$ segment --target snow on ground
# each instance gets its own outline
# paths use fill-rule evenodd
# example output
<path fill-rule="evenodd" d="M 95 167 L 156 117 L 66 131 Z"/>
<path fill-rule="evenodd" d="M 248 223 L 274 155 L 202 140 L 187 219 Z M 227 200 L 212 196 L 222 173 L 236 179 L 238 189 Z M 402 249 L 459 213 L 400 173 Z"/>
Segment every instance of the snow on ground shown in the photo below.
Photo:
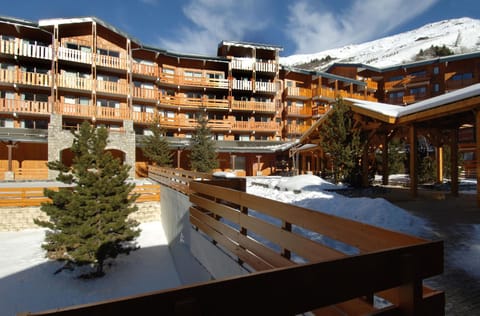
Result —
<path fill-rule="evenodd" d="M 20 312 L 37 311 L 88 303 L 169 288 L 181 285 L 167 245 L 165 236 L 160 222 L 150 222 L 139 225 L 142 230 L 141 236 L 137 240 L 141 248 L 127 256 L 119 256 L 111 267 L 106 267 L 106 274 L 103 278 L 92 280 L 82 280 L 75 278 L 76 272 L 64 271 L 58 274 L 53 274 L 62 264 L 46 260 L 40 246 L 44 237 L 44 229 L 35 229 L 18 232 L 0 232 L 0 298 L 0 315 L 15 315 Z"/>
<path fill-rule="evenodd" d="M 75 278 L 74 273 L 66 271 L 55 275 L 52 274 L 61 266 L 44 258 L 44 253 L 40 246 L 44 237 L 44 229 L 27 230 L 19 232 L 0 232 L 0 308 L 0 315 L 14 315 L 20 312 L 37 311 L 109 299 L 175 287 L 181 284 L 167 246 L 161 222 L 141 223 L 142 233 L 137 242 L 142 247 L 128 256 L 119 256 L 112 266 L 107 268 L 105 277 L 94 280 L 80 280 Z M 247 192 L 256 195 L 284 202 L 386 228 L 422 237 L 430 234 L 429 224 L 426 220 L 419 218 L 381 198 L 348 198 L 331 190 L 344 188 L 328 182 L 314 175 L 304 175 L 291 177 L 247 177 Z M 480 225 L 471 225 L 472 241 L 458 249 L 458 255 L 462 260 L 463 266 L 473 271 L 478 271 L 477 267 L 480 260 Z M 395 178 L 409 180 L 404 176 L 400 175 Z M 339 249 L 348 253 L 349 249 Z M 341 245 L 331 245 L 342 248 Z"/>

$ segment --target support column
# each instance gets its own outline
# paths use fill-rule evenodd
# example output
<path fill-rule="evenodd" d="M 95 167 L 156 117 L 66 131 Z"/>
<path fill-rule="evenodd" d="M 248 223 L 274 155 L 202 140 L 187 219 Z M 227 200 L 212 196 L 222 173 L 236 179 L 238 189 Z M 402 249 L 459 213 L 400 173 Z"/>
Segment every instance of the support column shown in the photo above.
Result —
<path fill-rule="evenodd" d="M 476 143 L 475 158 L 477 186 L 477 206 L 480 207 L 480 180 L 479 182 L 480 176 L 480 111 L 476 111 L 475 116 L 475 137 Z"/>
<path fill-rule="evenodd" d="M 389 172 L 388 153 L 388 136 L 385 132 L 384 136 L 382 140 L 383 141 L 382 146 L 382 184 L 384 185 L 388 185 L 389 183 Z"/>
<path fill-rule="evenodd" d="M 458 129 L 453 129 L 451 135 L 451 156 L 450 154 L 451 162 L 451 194 L 454 196 L 458 196 L 459 192 L 459 183 L 458 160 Z"/>
<path fill-rule="evenodd" d="M 416 127 L 412 124 L 409 128 L 410 155 L 409 159 L 410 159 L 409 163 L 410 185 L 410 189 L 412 197 L 417 197 L 418 185 L 418 175 L 417 168 L 418 170 L 417 155 L 418 155 L 417 150 L 417 131 Z"/>
<path fill-rule="evenodd" d="M 443 183 L 443 145 L 440 145 L 436 147 L 436 179 L 437 183 Z"/>
<path fill-rule="evenodd" d="M 362 166 L 361 164 L 362 172 L 362 186 L 363 188 L 367 188 L 369 185 L 369 168 L 368 153 L 369 143 L 367 142 L 364 147 L 362 155 Z"/>

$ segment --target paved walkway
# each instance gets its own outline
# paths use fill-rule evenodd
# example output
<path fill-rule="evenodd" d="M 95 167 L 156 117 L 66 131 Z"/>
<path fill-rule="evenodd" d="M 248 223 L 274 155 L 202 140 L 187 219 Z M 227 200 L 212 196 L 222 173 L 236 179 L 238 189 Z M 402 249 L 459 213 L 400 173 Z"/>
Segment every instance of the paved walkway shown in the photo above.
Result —
<path fill-rule="evenodd" d="M 458 197 L 454 197 L 449 194 L 436 191 L 419 190 L 418 198 L 412 198 L 408 189 L 392 188 L 384 188 L 368 195 L 384 198 L 419 217 L 427 219 L 431 224 L 432 236 L 425 236 L 431 240 L 439 239 L 444 240 L 445 262 L 443 275 L 428 280 L 428 285 L 445 291 L 446 297 L 446 315 L 480 315 L 480 209 L 477 205 L 475 194 L 462 194 Z"/>

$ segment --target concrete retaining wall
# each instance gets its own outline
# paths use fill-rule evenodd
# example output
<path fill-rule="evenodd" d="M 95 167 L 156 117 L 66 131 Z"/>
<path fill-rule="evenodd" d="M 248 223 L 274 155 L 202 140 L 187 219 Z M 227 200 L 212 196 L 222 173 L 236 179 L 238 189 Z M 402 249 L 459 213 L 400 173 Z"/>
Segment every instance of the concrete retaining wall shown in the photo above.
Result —
<path fill-rule="evenodd" d="M 17 231 L 27 229 L 40 228 L 33 221 L 34 217 L 43 220 L 49 220 L 45 213 L 40 210 L 40 207 L 2 207 L 0 210 L 0 231 Z M 137 203 L 138 211 L 132 214 L 131 217 L 142 223 L 144 222 L 157 221 L 161 220 L 161 207 L 159 202 L 144 202 L 142 203 Z"/>
<path fill-rule="evenodd" d="M 163 226 L 176 267 L 183 284 L 188 284 L 222 278 L 247 274 L 249 273 L 226 253 L 212 243 L 209 238 L 193 228 L 189 220 L 189 208 L 191 204 L 185 195 L 162 185 L 160 192 L 161 192 L 162 209 L 161 213 Z"/>

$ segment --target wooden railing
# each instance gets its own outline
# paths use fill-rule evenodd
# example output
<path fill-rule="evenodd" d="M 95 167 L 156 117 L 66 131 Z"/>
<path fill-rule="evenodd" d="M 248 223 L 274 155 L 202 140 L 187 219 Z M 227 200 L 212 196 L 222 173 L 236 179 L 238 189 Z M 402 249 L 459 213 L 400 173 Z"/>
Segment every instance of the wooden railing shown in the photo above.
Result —
<path fill-rule="evenodd" d="M 417 311 L 413 314 L 424 315 L 421 311 L 434 309 L 442 306 L 430 306 L 432 299 L 442 301 L 443 293 L 426 288 L 422 291 L 423 279 L 442 273 L 443 269 L 443 242 L 430 242 L 420 238 L 399 233 L 338 217 L 219 186 L 195 181 L 190 184 L 190 200 L 193 205 L 190 209 L 190 221 L 195 227 L 208 235 L 218 244 L 241 262 L 255 271 L 261 271 L 291 266 L 301 262 L 319 262 L 319 273 L 324 274 L 330 265 L 332 271 L 332 282 L 325 283 L 318 280 L 317 287 L 323 294 L 331 290 L 331 301 L 324 305 L 310 306 L 315 309 L 335 303 L 335 308 L 328 308 L 320 312 L 339 310 L 348 315 L 348 311 L 369 308 L 371 313 L 381 311 L 360 297 L 375 295 L 384 299 L 400 310 L 411 307 Z M 354 271 L 346 271 L 341 259 L 352 256 L 370 257 L 366 254 L 371 255 L 371 273 L 362 276 L 358 275 L 365 267 L 353 265 L 348 267 Z M 408 252 L 409 256 L 401 259 L 394 271 L 387 268 L 391 249 Z M 346 288 L 332 286 L 339 275 L 343 281 L 346 275 L 358 280 L 363 279 L 359 284 L 352 283 Z M 364 293 L 360 288 L 369 284 L 377 289 Z M 301 279 L 286 283 L 296 288 L 296 282 L 302 283 Z M 345 291 L 351 291 L 351 296 L 347 297 L 343 296 Z M 329 245 L 335 244 L 343 244 L 336 249 Z M 407 302 L 400 298 L 408 295 Z M 324 243 L 320 240 L 330 240 L 329 244 Z M 386 261 L 378 258 L 384 255 Z M 401 279 L 407 275 L 410 280 Z M 394 273 L 389 276 L 386 270 Z M 384 276 L 379 277 L 374 271 Z M 395 284 L 389 282 L 395 279 Z M 269 218 L 268 222 L 263 218 Z"/>
<path fill-rule="evenodd" d="M 312 90 L 307 88 L 297 87 L 286 87 L 286 89 L 284 91 L 285 97 L 292 97 L 297 98 L 308 99 L 312 97 Z"/>
<path fill-rule="evenodd" d="M 160 95 L 160 104 L 165 105 L 186 108 L 196 108 L 200 107 L 209 108 L 217 108 L 228 109 L 229 103 L 228 99 L 210 99 L 206 97 L 196 98 L 190 98 L 182 96 L 178 96 Z"/>
<path fill-rule="evenodd" d="M 21 113 L 49 114 L 50 114 L 50 111 L 48 102 L 37 101 L 19 100 L 6 99 L 0 98 L 0 112 Z"/>
<path fill-rule="evenodd" d="M 9 188 L 0 188 L 0 207 L 6 207 L 13 206 L 17 207 L 36 206 L 40 206 L 41 203 L 50 201 L 50 199 L 44 196 L 44 187 L 21 187 L 15 188 L 11 187 Z M 160 201 L 160 186 L 156 184 L 145 184 L 136 186 L 132 191 L 131 194 L 140 194 L 136 202 L 151 202 Z M 58 191 L 59 187 L 47 187 L 49 189 Z"/>
<path fill-rule="evenodd" d="M 23 40 L 19 38 L 14 39 L 16 40 L 10 40 L 0 39 L 0 54 L 17 55 L 24 56 L 33 58 L 48 59 L 52 60 L 52 50 L 51 46 L 47 46 L 39 45 L 35 43 L 33 44 L 29 42 Z"/>
<path fill-rule="evenodd" d="M 223 79 L 209 78 L 204 76 L 198 77 L 186 76 L 181 74 L 160 73 L 160 82 L 164 83 L 169 84 L 184 86 L 207 87 L 224 89 L 228 89 L 229 85 L 228 79 Z"/>
<path fill-rule="evenodd" d="M 136 74 L 144 75 L 152 77 L 158 77 L 159 75 L 159 69 L 158 65 L 152 65 L 135 62 L 133 62 L 132 65 L 132 71 L 135 75 Z"/>
<path fill-rule="evenodd" d="M 309 106 L 303 106 L 303 107 L 292 105 L 286 107 L 286 114 L 290 116 L 301 116 L 308 117 L 312 116 L 312 108 Z"/>
<path fill-rule="evenodd" d="M 148 176 L 149 178 L 169 187 L 186 194 L 190 193 L 189 187 L 191 182 L 195 180 L 199 180 L 212 179 L 212 173 L 203 173 L 185 170 L 183 169 L 177 169 L 164 167 L 160 167 L 149 165 L 148 168 Z"/>
<path fill-rule="evenodd" d="M 233 100 L 231 106 L 232 110 L 241 111 L 245 111 L 266 112 L 270 112 L 272 113 L 276 111 L 275 103 L 273 102 L 251 101 Z"/>
<path fill-rule="evenodd" d="M 187 184 L 190 202 L 190 221 L 194 228 L 199 230 L 247 269 L 251 274 L 159 291 L 86 305 L 52 310 L 28 315 L 88 315 L 147 314 L 154 310 L 161 314 L 180 315 L 294 315 L 305 313 L 322 315 L 444 315 L 445 293 L 423 286 L 423 280 L 441 274 L 443 270 L 443 241 L 434 242 L 288 204 L 256 196 L 234 189 L 224 187 L 225 180 L 215 184 L 215 180 L 193 181 L 174 173 L 159 176 L 161 182 L 174 187 L 179 183 Z M 327 239 L 342 245 L 343 252 L 321 241 Z M 374 304 L 374 297 L 384 299 L 383 304 Z"/>

